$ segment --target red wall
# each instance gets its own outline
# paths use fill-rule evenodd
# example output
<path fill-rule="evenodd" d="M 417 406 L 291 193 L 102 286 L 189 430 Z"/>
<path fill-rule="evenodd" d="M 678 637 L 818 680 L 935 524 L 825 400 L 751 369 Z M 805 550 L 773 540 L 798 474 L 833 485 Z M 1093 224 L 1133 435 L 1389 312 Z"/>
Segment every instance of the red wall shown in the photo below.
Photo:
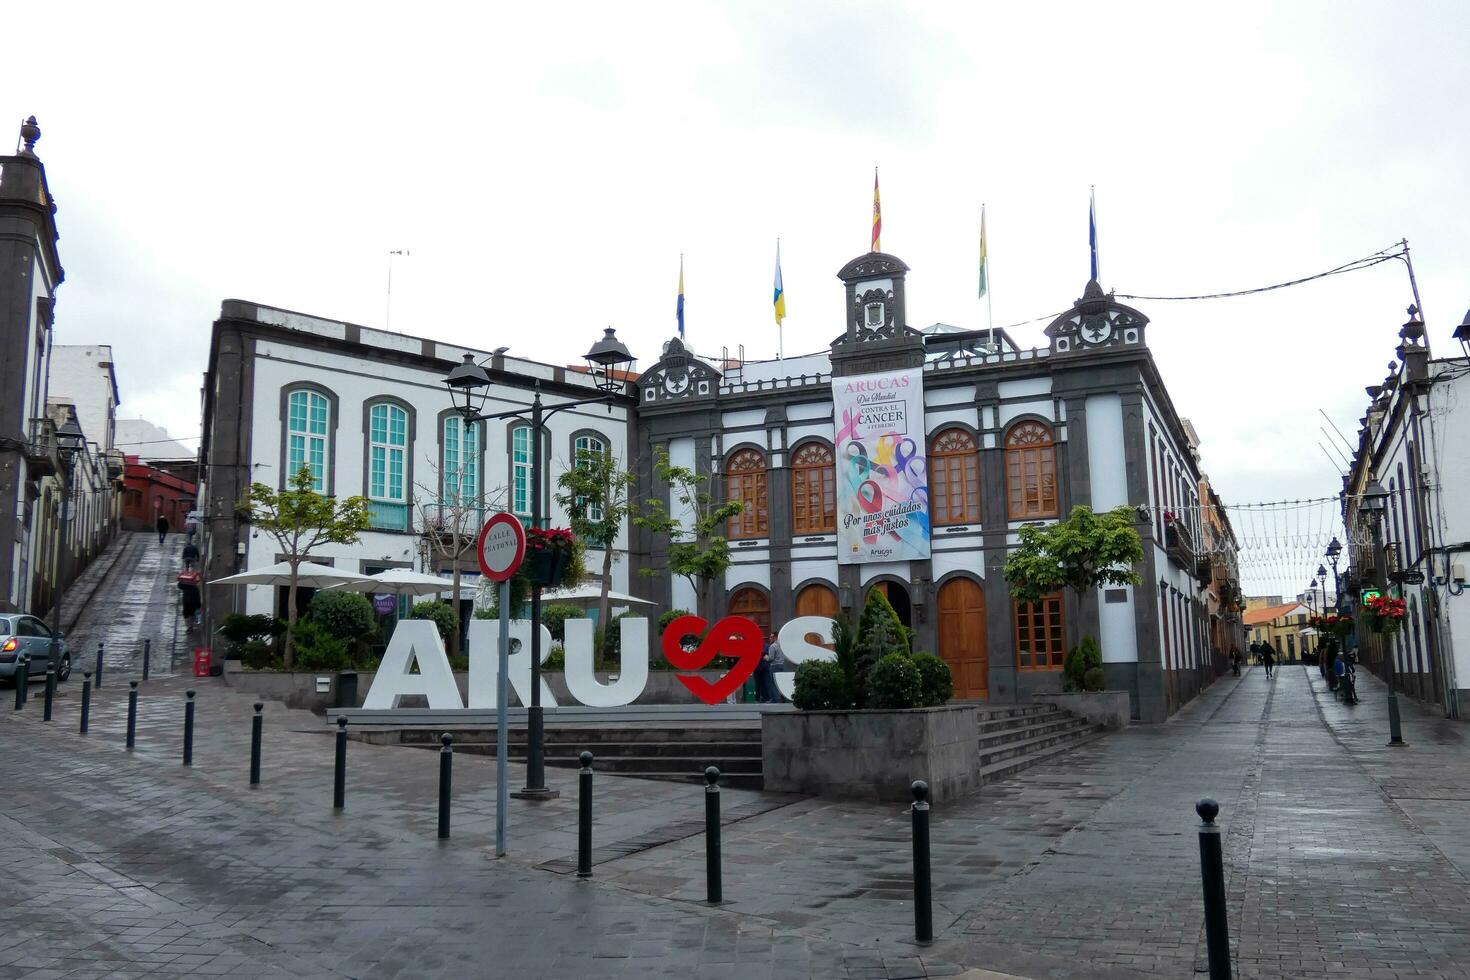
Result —
<path fill-rule="evenodd" d="M 131 530 L 153 530 L 159 513 L 168 519 L 171 531 L 183 532 L 187 513 L 194 508 L 197 492 L 194 484 L 139 462 L 137 457 L 129 456 L 126 460 L 123 482 L 123 528 Z"/>

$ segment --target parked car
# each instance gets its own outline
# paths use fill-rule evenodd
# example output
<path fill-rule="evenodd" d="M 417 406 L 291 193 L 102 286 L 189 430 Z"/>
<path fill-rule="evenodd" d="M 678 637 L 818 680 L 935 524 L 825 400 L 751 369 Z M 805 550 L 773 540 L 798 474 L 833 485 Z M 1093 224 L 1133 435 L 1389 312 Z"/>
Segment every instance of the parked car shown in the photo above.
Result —
<path fill-rule="evenodd" d="M 39 618 L 24 614 L 0 614 L 0 679 L 13 681 L 20 656 L 28 654 L 30 658 L 29 677 L 33 680 L 43 679 L 52 653 L 53 643 L 57 649 L 58 664 L 56 677 L 58 681 L 65 681 L 71 673 L 71 658 L 61 634 L 55 633 Z"/>

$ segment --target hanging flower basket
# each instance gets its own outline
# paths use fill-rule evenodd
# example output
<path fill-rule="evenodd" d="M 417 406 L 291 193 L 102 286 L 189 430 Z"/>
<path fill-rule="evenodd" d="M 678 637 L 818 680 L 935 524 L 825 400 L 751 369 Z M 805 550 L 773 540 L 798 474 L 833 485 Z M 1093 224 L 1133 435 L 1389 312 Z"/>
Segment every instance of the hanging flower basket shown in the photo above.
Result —
<path fill-rule="evenodd" d="M 529 528 L 527 532 L 527 548 L 522 570 L 533 585 L 545 588 L 554 588 L 560 586 L 570 565 L 575 544 L 571 531 L 565 528 L 553 529 Z"/>
<path fill-rule="evenodd" d="M 1370 626 L 1376 633 L 1383 635 L 1391 635 L 1399 631 L 1406 613 L 1406 605 L 1403 599 L 1380 595 L 1368 600 L 1365 607 Z"/>

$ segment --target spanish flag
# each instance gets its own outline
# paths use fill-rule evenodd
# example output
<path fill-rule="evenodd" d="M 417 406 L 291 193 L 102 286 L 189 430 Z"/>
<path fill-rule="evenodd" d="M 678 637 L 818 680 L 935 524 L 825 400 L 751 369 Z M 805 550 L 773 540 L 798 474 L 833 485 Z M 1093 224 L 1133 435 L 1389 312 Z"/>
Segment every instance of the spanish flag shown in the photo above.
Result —
<path fill-rule="evenodd" d="M 683 255 L 681 254 L 676 313 L 679 337 L 683 340 L 685 333 L 684 302 L 684 280 Z"/>
<path fill-rule="evenodd" d="M 778 238 L 773 294 L 774 315 L 779 329 L 786 314 L 786 309 L 780 259 L 780 243 Z"/>
<path fill-rule="evenodd" d="M 881 221 L 881 211 L 879 194 L 878 171 L 875 166 L 871 247 L 871 251 L 876 252 L 880 251 Z"/>

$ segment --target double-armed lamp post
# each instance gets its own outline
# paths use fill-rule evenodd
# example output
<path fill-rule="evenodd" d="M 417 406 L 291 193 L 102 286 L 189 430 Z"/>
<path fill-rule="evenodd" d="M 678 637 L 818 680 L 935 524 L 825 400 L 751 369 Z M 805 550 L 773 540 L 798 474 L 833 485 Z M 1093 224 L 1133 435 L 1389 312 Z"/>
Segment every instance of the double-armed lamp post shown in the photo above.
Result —
<path fill-rule="evenodd" d="M 57 431 L 58 452 L 63 465 L 60 548 L 63 552 L 70 547 L 69 522 L 70 501 L 73 490 L 76 458 L 84 448 L 85 437 L 73 410 Z M 60 671 L 59 645 L 63 638 L 63 604 L 70 561 L 64 566 L 58 559 L 57 568 L 57 586 L 53 609 L 53 637 L 50 649 L 50 662 Z"/>
<path fill-rule="evenodd" d="M 1360 499 L 1359 510 L 1367 516 L 1371 527 L 1373 551 L 1374 583 L 1381 595 L 1387 590 L 1387 574 L 1385 549 L 1380 545 L 1383 518 L 1387 510 L 1390 493 L 1376 480 L 1370 480 Z M 1401 731 L 1401 723 L 1396 693 L 1396 672 L 1395 655 L 1391 639 L 1386 639 L 1380 634 L 1384 650 L 1390 732 L 1390 747 L 1401 747 L 1405 745 Z"/>
<path fill-rule="evenodd" d="M 539 380 L 533 384 L 533 398 L 530 405 L 531 451 L 530 524 L 541 528 L 544 518 L 542 499 L 543 444 L 548 420 L 561 411 L 590 404 L 607 403 L 610 411 L 613 397 L 625 390 L 625 378 L 636 360 L 610 326 L 584 357 L 600 395 L 545 406 L 542 401 Z M 546 788 L 544 773 L 544 729 L 541 699 L 541 585 L 532 582 L 531 601 L 531 693 L 528 708 L 528 745 L 525 789 L 511 795 L 526 799 L 550 799 L 559 794 Z M 475 362 L 473 354 L 465 353 L 462 361 L 444 379 L 455 410 L 467 425 L 483 421 L 511 419 L 524 416 L 527 405 L 501 412 L 485 413 L 483 409 L 494 381 L 484 367 Z"/>

